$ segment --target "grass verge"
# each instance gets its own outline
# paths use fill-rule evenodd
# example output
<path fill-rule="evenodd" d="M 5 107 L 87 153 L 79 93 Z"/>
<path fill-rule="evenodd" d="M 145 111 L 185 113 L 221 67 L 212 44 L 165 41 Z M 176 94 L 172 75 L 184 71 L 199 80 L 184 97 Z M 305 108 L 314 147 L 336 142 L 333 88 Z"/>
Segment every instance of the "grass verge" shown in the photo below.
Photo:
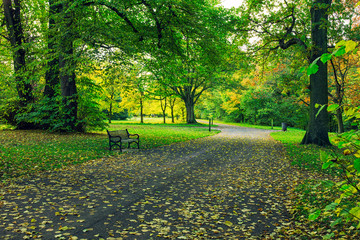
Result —
<path fill-rule="evenodd" d="M 330 154 L 341 154 L 341 151 L 337 148 L 333 146 L 327 147 L 320 147 L 312 144 L 306 145 L 302 145 L 300 144 L 305 134 L 304 130 L 293 128 L 288 128 L 288 131 L 282 131 L 272 132 L 271 135 L 274 139 L 279 141 L 283 143 L 285 147 L 287 152 L 292 160 L 292 165 L 298 166 L 300 169 L 307 170 L 313 172 L 323 173 L 328 174 L 333 174 L 333 170 L 329 169 L 325 171 L 322 168 L 322 163 L 320 160 L 320 152 L 322 151 L 326 152 Z M 335 138 L 335 134 L 330 134 L 330 142 Z"/>
<path fill-rule="evenodd" d="M 339 196 L 339 189 L 341 185 L 333 184 L 339 181 L 340 172 L 335 168 L 322 169 L 323 162 L 320 159 L 320 152 L 322 151 L 344 159 L 351 160 L 352 156 L 344 156 L 341 150 L 334 146 L 325 148 L 312 145 L 299 145 L 306 131 L 291 128 L 286 132 L 281 131 L 270 133 L 273 138 L 283 143 L 289 156 L 292 158 L 292 164 L 298 166 L 300 169 L 315 173 L 312 178 L 299 183 L 294 192 L 296 197 L 293 202 L 291 211 L 296 221 L 296 228 L 298 232 L 294 239 L 359 239 L 359 231 L 354 227 L 357 225 L 356 221 L 341 220 L 340 210 L 338 214 L 334 214 L 334 211 L 330 211 L 329 208 Z M 354 204 L 348 198 L 340 202 L 337 206 L 338 209 L 350 209 Z M 317 219 L 311 219 L 310 215 L 314 215 L 318 210 L 321 214 Z M 333 141 L 336 136 L 335 134 L 329 134 L 330 141 Z"/>
<path fill-rule="evenodd" d="M 279 126 L 272 126 L 274 127 L 268 126 L 256 125 L 245 123 L 233 123 L 222 121 L 216 120 L 216 123 L 218 123 L 230 125 L 244 127 L 255 128 L 259 129 L 274 130 L 280 130 L 283 129 Z"/>
<path fill-rule="evenodd" d="M 118 155 L 119 151 L 109 151 L 106 131 L 82 134 L 78 133 L 68 134 L 50 133 L 45 131 L 23 130 L 4 130 L 0 132 L 0 179 L 7 179 L 29 174 L 61 168 L 68 165 L 79 164 L 91 160 L 111 155 Z M 140 135 L 140 149 L 152 148 L 177 142 L 185 141 L 217 134 L 220 131 L 215 131 L 209 132 L 208 129 L 200 124 L 195 125 L 177 124 L 172 125 L 160 124 L 140 124 L 117 121 L 109 125 L 109 130 L 120 129 L 128 129 L 130 133 L 136 133 Z"/>

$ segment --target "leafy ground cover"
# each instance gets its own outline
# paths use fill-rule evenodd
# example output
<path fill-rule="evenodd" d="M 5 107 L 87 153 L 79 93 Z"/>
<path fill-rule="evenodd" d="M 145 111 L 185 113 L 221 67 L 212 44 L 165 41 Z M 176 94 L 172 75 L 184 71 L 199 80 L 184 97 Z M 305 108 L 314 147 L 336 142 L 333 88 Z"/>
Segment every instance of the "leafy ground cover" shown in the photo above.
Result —
<path fill-rule="evenodd" d="M 3 186 L 4 195 L 0 218 L 0 235 L 5 239 L 27 239 L 31 238 L 52 239 L 203 239 L 285 239 L 293 234 L 277 231 L 292 224 L 286 207 L 290 202 L 289 192 L 300 175 L 299 171 L 291 167 L 281 145 L 269 137 L 269 131 L 247 128 L 219 126 L 223 131 L 217 135 L 141 151 L 129 151 L 125 154 L 107 157 L 35 176 L 19 178 L 10 185 Z"/>
<path fill-rule="evenodd" d="M 108 151 L 108 139 L 105 131 L 92 133 L 78 134 L 80 133 L 68 134 L 53 133 L 42 131 L 4 130 L 0 132 L 0 178 L 5 179 L 33 173 L 56 169 L 69 165 L 78 164 L 94 159 L 106 156 L 119 154 L 118 151 Z M 118 129 L 129 129 L 130 133 L 138 133 L 141 137 L 141 148 L 146 149 L 202 137 L 216 134 L 218 131 L 209 132 L 206 128 L 201 128 L 201 124 L 194 125 L 178 124 L 140 124 L 129 122 L 122 122 L 118 121 L 113 123 L 109 126 L 109 130 Z"/>
<path fill-rule="evenodd" d="M 346 158 L 350 160 L 352 156 L 344 156 L 343 151 L 334 146 L 325 148 L 321 148 L 314 145 L 299 145 L 306 131 L 291 128 L 286 132 L 281 131 L 270 133 L 273 138 L 283 143 L 287 152 L 293 164 L 303 171 L 308 174 L 308 178 L 304 181 L 299 183 L 295 191 L 296 196 L 292 205 L 289 211 L 293 213 L 294 218 L 297 222 L 294 230 L 300 238 L 305 239 L 359 239 L 359 232 L 356 226 L 356 222 L 340 220 L 341 216 L 340 207 L 348 207 L 353 204 L 345 199 L 337 206 L 333 204 L 334 200 L 338 197 L 338 193 L 341 186 L 332 184 L 332 181 L 339 181 L 338 176 L 343 173 L 335 168 L 328 168 L 324 169 L 321 154 L 325 153 L 337 157 Z M 330 134 L 330 140 L 333 142 L 337 134 Z M 336 214 L 330 213 L 337 207 L 339 210 Z M 328 209 L 320 215 L 320 209 Z"/>

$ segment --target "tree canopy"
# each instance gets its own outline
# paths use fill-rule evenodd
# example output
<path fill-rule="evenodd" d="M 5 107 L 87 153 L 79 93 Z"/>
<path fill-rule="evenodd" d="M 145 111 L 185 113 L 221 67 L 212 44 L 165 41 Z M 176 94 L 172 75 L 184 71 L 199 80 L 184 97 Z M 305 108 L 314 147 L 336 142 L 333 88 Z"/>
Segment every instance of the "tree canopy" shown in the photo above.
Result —
<path fill-rule="evenodd" d="M 303 144 L 329 145 L 328 132 L 332 125 L 333 115 L 319 110 L 319 106 L 327 105 L 329 101 L 342 105 L 359 103 L 351 92 L 357 88 L 356 78 L 358 63 L 354 54 L 329 61 L 320 61 L 321 56 L 334 52 L 336 43 L 343 40 L 352 40 L 356 46 L 359 40 L 359 5 L 354 1 L 329 0 L 269 1 L 245 0 L 239 8 L 226 9 L 220 5 L 220 1 L 212 0 L 181 1 L 165 0 L 158 1 L 140 0 L 122 1 L 92 0 L 71 1 L 43 0 L 39 1 L 3 0 L 2 4 L 0 32 L 1 72 L 0 114 L 2 121 L 23 129 L 39 128 L 55 131 L 82 131 L 105 127 L 105 118 L 109 120 L 124 113 L 142 116 L 147 114 L 145 105 L 153 106 L 163 116 L 171 113 L 174 120 L 174 109 L 178 109 L 178 116 L 185 109 L 187 123 L 195 123 L 197 117 L 216 117 L 239 121 L 250 121 L 263 124 L 287 122 L 291 125 L 303 128 L 307 125 L 307 133 L 303 140 Z M 345 131 L 342 123 L 343 107 L 335 115 L 339 131 Z"/>

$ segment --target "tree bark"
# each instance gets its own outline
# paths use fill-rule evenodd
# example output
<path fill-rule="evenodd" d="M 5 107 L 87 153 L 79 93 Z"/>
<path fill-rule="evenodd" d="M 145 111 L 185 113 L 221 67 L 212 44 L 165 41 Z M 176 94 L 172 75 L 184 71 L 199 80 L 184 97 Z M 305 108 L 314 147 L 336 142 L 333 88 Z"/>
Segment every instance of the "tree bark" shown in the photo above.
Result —
<path fill-rule="evenodd" d="M 59 70 L 59 57 L 57 53 L 56 44 L 56 34 L 58 34 L 56 20 L 55 22 L 56 15 L 60 13 L 61 9 L 58 4 L 55 4 L 56 0 L 49 0 L 49 17 L 48 40 L 48 56 L 47 69 L 45 74 L 45 78 L 46 84 L 44 90 L 44 96 L 50 98 L 50 99 L 54 98 L 56 94 L 56 90 L 59 86 L 60 81 L 59 76 L 60 75 Z"/>
<path fill-rule="evenodd" d="M 109 125 L 111 123 L 112 119 L 112 103 L 111 101 L 109 107 L 108 119 Z"/>
<path fill-rule="evenodd" d="M 174 118 L 174 108 L 176 100 L 176 98 L 172 99 L 171 98 L 169 102 L 170 104 L 171 113 L 172 123 L 175 123 Z"/>
<path fill-rule="evenodd" d="M 141 92 L 140 103 L 140 123 L 144 123 L 143 110 L 143 95 Z"/>
<path fill-rule="evenodd" d="M 342 107 L 341 107 L 337 109 L 336 112 L 336 116 L 338 128 L 338 133 L 343 133 L 344 131 L 344 126 L 343 119 L 342 115 L 343 111 Z"/>
<path fill-rule="evenodd" d="M 167 99 L 165 96 L 164 101 L 164 102 L 163 104 L 162 100 L 160 100 L 162 112 L 163 112 L 163 123 L 166 124 L 166 111 L 167 103 Z"/>
<path fill-rule="evenodd" d="M 197 123 L 196 119 L 195 118 L 194 108 L 195 104 L 191 99 L 185 99 L 184 102 L 185 102 L 186 112 L 186 122 L 189 124 Z"/>
<path fill-rule="evenodd" d="M 7 28 L 9 39 L 12 48 L 13 56 L 13 64 L 14 68 L 15 76 L 16 87 L 20 101 L 20 106 L 23 107 L 29 103 L 33 102 L 34 98 L 32 91 L 32 85 L 28 81 L 27 77 L 24 75 L 26 72 L 26 60 L 25 62 L 26 52 L 23 46 L 24 38 L 22 25 L 21 20 L 21 0 L 3 0 L 3 6 L 6 26 Z"/>
<path fill-rule="evenodd" d="M 328 135 L 329 127 L 329 118 L 328 113 L 325 109 L 318 114 L 319 109 L 314 106 L 317 104 L 324 105 L 328 105 L 328 96 L 327 65 L 318 60 L 319 71 L 318 72 L 310 76 L 310 118 L 306 133 L 301 143 L 302 144 L 315 144 L 321 146 L 331 145 Z M 315 0 L 312 5 L 311 10 L 311 30 L 312 48 L 309 60 L 312 62 L 323 54 L 327 52 L 327 26 L 328 16 L 327 12 L 331 4 L 331 0 Z"/>
<path fill-rule="evenodd" d="M 75 75 L 76 63 L 74 57 L 74 49 L 73 44 L 74 38 L 74 34 L 72 30 L 73 26 L 73 17 L 71 12 L 66 12 L 67 6 L 66 2 L 62 8 L 63 19 L 61 25 L 59 48 L 59 68 L 60 74 L 61 92 L 63 105 L 64 109 L 64 113 L 65 121 L 67 125 L 68 131 L 77 131 L 77 122 L 78 100 L 76 84 L 76 73 Z"/>

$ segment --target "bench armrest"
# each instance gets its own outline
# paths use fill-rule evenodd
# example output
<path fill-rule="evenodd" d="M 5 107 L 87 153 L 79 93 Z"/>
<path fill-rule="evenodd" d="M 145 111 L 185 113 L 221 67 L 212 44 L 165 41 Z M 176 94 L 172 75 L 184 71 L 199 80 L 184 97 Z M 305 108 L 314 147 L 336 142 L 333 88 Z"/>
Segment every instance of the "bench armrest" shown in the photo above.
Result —
<path fill-rule="evenodd" d="M 139 139 L 139 134 L 129 134 L 129 138 L 132 136 L 138 136 L 135 138 Z"/>

